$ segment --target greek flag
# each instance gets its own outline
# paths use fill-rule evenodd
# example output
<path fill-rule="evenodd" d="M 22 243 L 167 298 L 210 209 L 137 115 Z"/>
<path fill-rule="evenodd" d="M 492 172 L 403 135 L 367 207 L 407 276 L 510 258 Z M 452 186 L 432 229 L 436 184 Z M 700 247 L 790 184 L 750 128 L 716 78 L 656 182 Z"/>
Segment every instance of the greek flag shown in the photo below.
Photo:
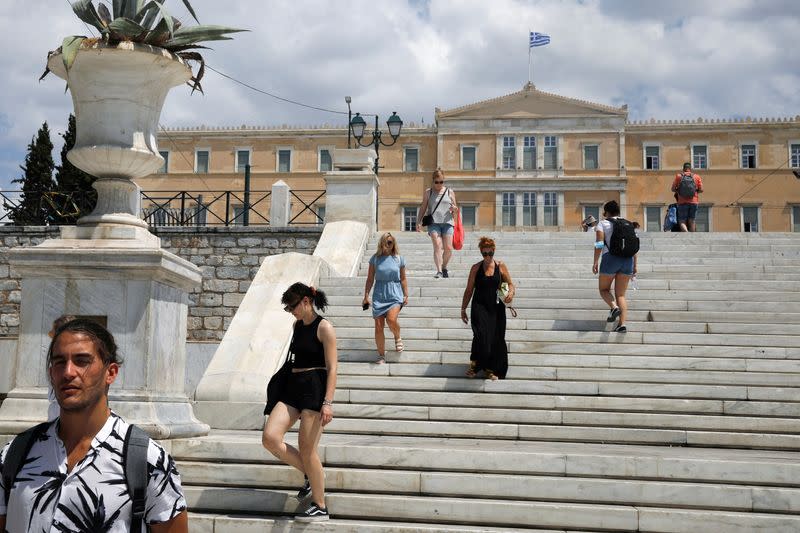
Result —
<path fill-rule="evenodd" d="M 550 43 L 550 37 L 544 34 L 536 32 L 530 32 L 530 48 L 535 47 L 542 46 L 546 45 Z"/>

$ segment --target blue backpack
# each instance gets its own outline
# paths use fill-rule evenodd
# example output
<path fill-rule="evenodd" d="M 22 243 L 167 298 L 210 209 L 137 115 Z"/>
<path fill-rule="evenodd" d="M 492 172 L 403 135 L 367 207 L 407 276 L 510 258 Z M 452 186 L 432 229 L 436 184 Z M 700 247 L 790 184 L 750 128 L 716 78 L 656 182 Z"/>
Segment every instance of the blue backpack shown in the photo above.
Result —
<path fill-rule="evenodd" d="M 664 219 L 663 228 L 663 232 L 671 232 L 678 223 L 677 218 L 677 204 L 672 203 L 668 207 L 667 212 Z"/>

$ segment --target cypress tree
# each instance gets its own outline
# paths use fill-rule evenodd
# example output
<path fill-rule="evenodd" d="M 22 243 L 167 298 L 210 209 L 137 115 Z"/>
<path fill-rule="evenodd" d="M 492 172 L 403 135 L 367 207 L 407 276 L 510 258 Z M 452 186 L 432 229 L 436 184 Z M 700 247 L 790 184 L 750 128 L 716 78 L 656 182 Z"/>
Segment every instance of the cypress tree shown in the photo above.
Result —
<path fill-rule="evenodd" d="M 56 224 L 67 225 L 75 224 L 78 218 L 91 212 L 96 202 L 96 192 L 92 187 L 95 177 L 75 167 L 67 158 L 67 153 L 74 147 L 76 135 L 76 123 L 74 114 L 70 114 L 67 131 L 61 134 L 64 142 L 61 152 L 61 164 L 56 167 L 55 188 L 60 193 L 57 204 L 59 207 Z"/>
<path fill-rule="evenodd" d="M 28 146 L 28 152 L 25 159 L 25 164 L 20 166 L 24 176 L 11 182 L 14 183 L 21 183 L 23 192 L 18 206 L 12 209 L 11 218 L 15 225 L 47 225 L 53 223 L 55 212 L 44 197 L 48 193 L 52 192 L 55 184 L 53 179 L 54 163 L 52 155 L 53 145 L 47 123 L 45 121 Z"/>

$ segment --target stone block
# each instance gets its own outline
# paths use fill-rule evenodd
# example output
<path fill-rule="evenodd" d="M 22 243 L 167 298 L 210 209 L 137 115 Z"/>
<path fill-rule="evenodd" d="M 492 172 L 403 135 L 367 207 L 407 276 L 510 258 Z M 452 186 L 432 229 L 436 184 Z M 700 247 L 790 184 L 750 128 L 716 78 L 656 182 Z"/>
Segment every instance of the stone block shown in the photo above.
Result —
<path fill-rule="evenodd" d="M 262 242 L 261 238 L 246 237 L 244 238 L 237 238 L 237 245 L 241 247 L 254 247 L 261 246 Z"/>
<path fill-rule="evenodd" d="M 236 312 L 236 308 L 228 307 L 214 307 L 212 310 L 212 316 L 219 317 L 230 317 L 234 316 Z"/>
<path fill-rule="evenodd" d="M 205 260 L 205 264 L 211 266 L 222 266 L 224 258 L 223 256 L 219 255 L 209 255 L 211 256 L 207 256 Z"/>
<path fill-rule="evenodd" d="M 214 278 L 215 270 L 213 266 L 200 266 L 200 270 L 202 278 L 205 280 L 209 280 Z"/>
<path fill-rule="evenodd" d="M 242 263 L 240 257 L 235 255 L 228 255 L 223 257 L 222 266 L 238 266 Z"/>
<path fill-rule="evenodd" d="M 265 238 L 263 243 L 264 247 L 274 249 L 279 247 L 280 245 L 279 240 L 274 238 Z"/>
<path fill-rule="evenodd" d="M 251 256 L 245 256 L 241 258 L 241 264 L 245 266 L 258 266 L 260 263 L 261 258 L 257 256 L 253 255 Z"/>
<path fill-rule="evenodd" d="M 208 317 L 212 316 L 212 309 L 207 308 L 203 307 L 191 307 L 189 310 L 189 315 L 199 317 Z"/>
<path fill-rule="evenodd" d="M 223 280 L 242 280 L 251 278 L 251 269 L 246 267 L 217 267 L 216 272 L 217 278 Z"/>
<path fill-rule="evenodd" d="M 209 280 L 203 281 L 203 290 L 207 291 L 224 293 L 231 292 L 236 292 L 238 289 L 238 282 L 234 280 L 225 280 L 213 279 Z"/>
<path fill-rule="evenodd" d="M 10 291 L 7 297 L 7 301 L 10 303 L 17 303 L 17 304 L 21 303 L 21 291 Z"/>
<path fill-rule="evenodd" d="M 221 328 L 222 324 L 222 317 L 211 316 L 213 317 L 207 317 L 203 319 L 203 325 L 206 329 L 215 330 Z"/>
<path fill-rule="evenodd" d="M 18 327 L 20 323 L 18 314 L 0 314 L 0 326 L 7 327 Z"/>
<path fill-rule="evenodd" d="M 227 293 L 222 297 L 223 305 L 227 307 L 238 307 L 241 303 L 244 297 L 244 294 L 238 293 Z"/>
<path fill-rule="evenodd" d="M 203 318 L 191 316 L 187 318 L 187 328 L 190 330 L 195 330 L 199 329 L 203 327 Z"/>
<path fill-rule="evenodd" d="M 199 301 L 199 305 L 206 307 L 213 307 L 221 305 L 223 301 L 223 295 L 216 293 L 206 293 L 201 295 Z"/>

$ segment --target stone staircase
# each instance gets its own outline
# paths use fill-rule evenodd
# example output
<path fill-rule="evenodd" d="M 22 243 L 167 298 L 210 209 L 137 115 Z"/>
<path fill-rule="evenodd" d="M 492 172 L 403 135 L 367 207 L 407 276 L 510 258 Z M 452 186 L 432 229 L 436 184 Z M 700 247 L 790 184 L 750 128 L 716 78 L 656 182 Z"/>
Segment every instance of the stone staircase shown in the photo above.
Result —
<path fill-rule="evenodd" d="M 400 316 L 406 352 L 387 351 L 388 364 L 376 366 L 371 314 L 360 308 L 367 262 L 376 241 L 370 243 L 359 278 L 326 280 L 322 285 L 332 304 L 327 315 L 337 328 L 340 362 L 334 421 L 327 428 L 320 447 L 327 474 L 328 503 L 334 518 L 325 525 L 303 526 L 285 518 L 299 508 L 293 497 L 302 480 L 297 472 L 270 459 L 255 431 L 214 431 L 208 437 L 171 441 L 192 510 L 192 532 L 290 531 L 618 531 L 687 532 L 800 531 L 800 234 L 644 234 L 639 261 L 639 289 L 629 291 L 628 334 L 612 333 L 591 272 L 591 236 L 584 234 L 513 233 L 492 235 L 498 243 L 497 258 L 506 262 L 517 285 L 517 318 L 508 317 L 509 379 L 496 382 L 464 378 L 472 332 L 457 319 L 469 266 L 480 259 L 473 234 L 450 264 L 451 279 L 433 279 L 430 243 L 425 235 L 403 233 L 397 238 L 408 264 L 410 302 Z"/>

